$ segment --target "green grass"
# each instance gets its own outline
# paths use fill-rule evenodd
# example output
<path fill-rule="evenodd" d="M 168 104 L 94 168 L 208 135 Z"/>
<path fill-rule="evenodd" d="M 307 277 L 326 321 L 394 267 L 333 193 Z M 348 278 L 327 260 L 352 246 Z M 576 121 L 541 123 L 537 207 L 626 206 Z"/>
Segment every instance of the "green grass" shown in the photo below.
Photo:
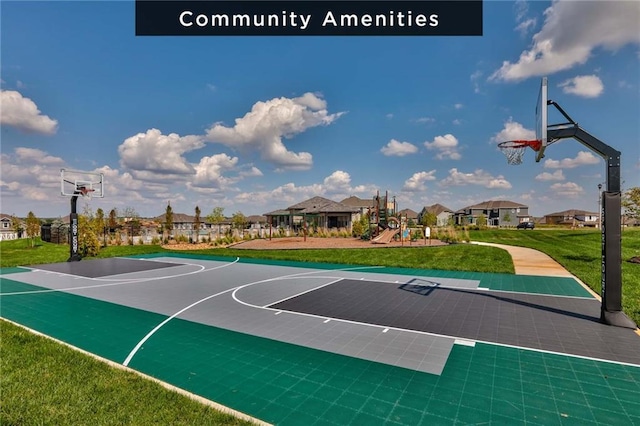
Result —
<path fill-rule="evenodd" d="M 293 261 L 384 266 L 463 271 L 514 273 L 514 269 L 508 254 L 500 249 L 461 244 L 449 246 L 366 249 L 349 249 L 273 250 L 250 250 L 215 248 L 206 250 L 184 251 L 179 252 L 223 256 L 236 256 L 246 258 L 256 258 L 276 260 L 289 260 Z M 69 254 L 68 245 L 59 245 L 38 241 L 35 248 L 28 248 L 24 241 L 15 241 L 0 242 L 0 268 L 67 261 Z M 101 250 L 98 258 L 147 254 L 168 251 L 157 245 L 125 245 L 121 246 L 110 246 Z"/>
<path fill-rule="evenodd" d="M 64 424 L 119 425 L 248 425 L 253 424 L 216 410 L 163 387 L 134 373 L 110 367 L 106 364 L 51 340 L 31 333 L 6 321 L 0 321 L 0 330 L 2 337 L 2 355 L 0 362 L 2 373 L 2 403 L 0 407 L 0 425 L 60 425 Z"/>
<path fill-rule="evenodd" d="M 601 234 L 599 230 L 541 230 L 530 231 L 498 230 L 471 231 L 470 236 L 473 241 L 489 242 L 533 248 L 541 251 L 547 254 L 584 282 L 597 293 L 601 294 Z M 631 257 L 640 255 L 640 229 L 625 229 L 622 234 L 623 311 L 638 324 L 640 324 L 640 265 L 628 262 Z"/>

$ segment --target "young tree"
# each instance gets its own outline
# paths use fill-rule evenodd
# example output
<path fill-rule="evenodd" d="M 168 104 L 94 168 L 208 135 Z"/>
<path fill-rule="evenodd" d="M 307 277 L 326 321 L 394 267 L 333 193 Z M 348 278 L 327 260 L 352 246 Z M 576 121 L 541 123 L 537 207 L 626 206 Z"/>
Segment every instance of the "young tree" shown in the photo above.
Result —
<path fill-rule="evenodd" d="M 487 226 L 487 220 L 485 215 L 484 214 L 480 214 L 477 218 L 476 220 L 476 224 L 481 228 L 483 228 Z"/>
<path fill-rule="evenodd" d="M 504 214 L 503 221 L 505 224 L 509 224 L 510 223 L 512 219 L 509 213 L 508 212 Z"/>
<path fill-rule="evenodd" d="M 234 228 L 239 230 L 242 233 L 246 225 L 247 220 L 244 214 L 238 211 L 238 212 L 234 213 L 232 217 L 232 223 Z"/>
<path fill-rule="evenodd" d="M 222 207 L 215 207 L 209 215 L 207 215 L 206 220 L 210 223 L 216 225 L 218 225 L 218 236 L 220 233 L 221 229 L 221 224 L 224 220 L 225 219 L 224 212 L 224 208 Z"/>
<path fill-rule="evenodd" d="M 109 212 L 108 225 L 109 233 L 113 236 L 119 227 L 117 217 L 117 210 L 118 209 L 114 208 Z"/>
<path fill-rule="evenodd" d="M 201 212 L 199 206 L 195 206 L 195 213 L 194 228 L 195 234 L 194 243 L 198 243 L 199 241 L 199 236 L 201 224 L 201 216 L 200 218 Z"/>
<path fill-rule="evenodd" d="M 173 212 L 169 201 L 168 203 L 165 214 L 164 230 L 168 232 L 167 238 L 169 237 L 173 228 Z"/>
<path fill-rule="evenodd" d="M 106 239 L 106 224 L 105 219 L 104 212 L 101 208 L 97 208 L 94 220 L 93 226 L 98 236 L 102 235 L 103 239 L 103 247 L 106 247 L 107 244 Z"/>
<path fill-rule="evenodd" d="M 31 247 L 35 247 L 35 238 L 39 235 L 40 231 L 40 221 L 31 210 L 29 212 L 26 219 L 26 229 L 27 237 L 31 239 Z"/>
<path fill-rule="evenodd" d="M 622 201 L 622 206 L 625 210 L 625 215 L 629 218 L 640 219 L 640 187 L 632 187 L 624 193 Z"/>
<path fill-rule="evenodd" d="M 22 222 L 17 216 L 13 215 L 12 215 L 11 219 L 11 223 L 12 229 L 16 234 L 16 238 L 21 238 L 22 232 L 24 231 Z"/>
<path fill-rule="evenodd" d="M 437 225 L 437 216 L 432 212 L 427 212 L 426 214 L 422 216 L 421 220 L 421 224 L 424 226 L 434 227 L 433 226 Z"/>

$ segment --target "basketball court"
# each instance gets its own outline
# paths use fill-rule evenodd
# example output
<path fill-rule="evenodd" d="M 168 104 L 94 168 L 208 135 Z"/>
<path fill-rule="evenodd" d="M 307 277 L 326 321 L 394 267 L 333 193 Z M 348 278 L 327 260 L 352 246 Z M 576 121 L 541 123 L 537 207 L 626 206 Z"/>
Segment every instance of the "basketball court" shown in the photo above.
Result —
<path fill-rule="evenodd" d="M 526 276 L 266 261 L 216 257 L 161 254 L 156 256 L 88 260 L 3 270 L 1 293 L 2 317 L 241 412 L 273 424 L 438 424 L 494 422 L 551 424 L 572 421 L 582 424 L 633 423 L 640 422 L 640 336 L 630 329 L 600 323 L 600 303 L 573 278 Z"/>

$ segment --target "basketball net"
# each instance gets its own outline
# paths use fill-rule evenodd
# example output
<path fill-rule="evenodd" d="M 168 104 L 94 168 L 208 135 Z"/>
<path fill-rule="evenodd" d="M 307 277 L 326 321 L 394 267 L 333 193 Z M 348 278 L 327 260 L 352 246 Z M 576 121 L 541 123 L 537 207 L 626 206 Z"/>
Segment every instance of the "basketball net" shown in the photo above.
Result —
<path fill-rule="evenodd" d="M 84 187 L 84 186 L 79 188 L 80 193 L 84 199 L 91 199 L 91 193 L 95 191 L 93 188 Z"/>
<path fill-rule="evenodd" d="M 523 160 L 524 153 L 527 147 L 531 147 L 534 151 L 538 151 L 541 146 L 541 142 L 537 140 L 515 140 L 513 141 L 506 141 L 499 144 L 498 143 L 498 147 L 501 151 L 506 157 L 509 165 L 518 165 L 522 164 Z"/>

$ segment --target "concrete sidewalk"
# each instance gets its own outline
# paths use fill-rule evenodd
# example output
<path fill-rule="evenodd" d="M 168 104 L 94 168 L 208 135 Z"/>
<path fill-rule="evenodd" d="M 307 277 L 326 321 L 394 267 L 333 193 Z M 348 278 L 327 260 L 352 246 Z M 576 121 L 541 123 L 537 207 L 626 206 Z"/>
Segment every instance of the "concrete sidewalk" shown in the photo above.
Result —
<path fill-rule="evenodd" d="M 600 301 L 600 296 L 548 255 L 535 249 L 500 244 L 481 242 L 470 242 L 473 244 L 496 247 L 507 251 L 511 255 L 516 275 L 558 276 L 574 278 L 595 297 Z"/>

